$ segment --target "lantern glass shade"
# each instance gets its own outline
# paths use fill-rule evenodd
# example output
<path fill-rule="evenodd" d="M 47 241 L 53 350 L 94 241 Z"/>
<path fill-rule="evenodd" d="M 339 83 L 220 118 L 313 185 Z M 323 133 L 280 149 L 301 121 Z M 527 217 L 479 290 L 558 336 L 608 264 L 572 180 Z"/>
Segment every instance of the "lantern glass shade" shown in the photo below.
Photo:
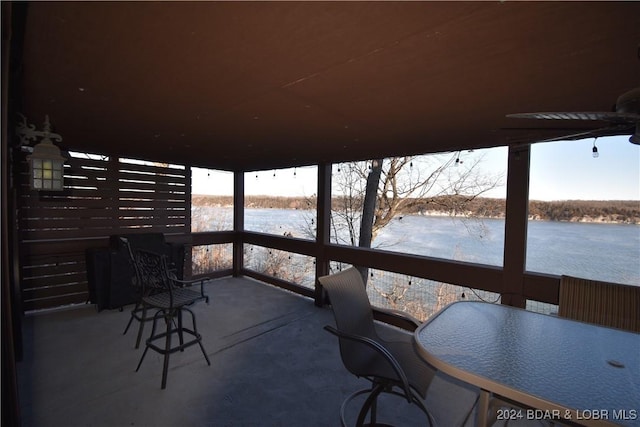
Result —
<path fill-rule="evenodd" d="M 65 158 L 60 154 L 60 150 L 47 139 L 45 139 L 34 147 L 33 153 L 27 157 L 30 167 L 30 185 L 32 190 L 59 191 L 63 191 L 63 171 Z"/>

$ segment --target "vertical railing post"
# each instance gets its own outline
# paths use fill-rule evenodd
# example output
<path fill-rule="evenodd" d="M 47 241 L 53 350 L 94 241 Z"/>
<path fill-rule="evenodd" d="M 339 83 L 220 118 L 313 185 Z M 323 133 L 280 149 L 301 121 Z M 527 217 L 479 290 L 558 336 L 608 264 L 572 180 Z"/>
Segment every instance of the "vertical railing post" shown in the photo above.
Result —
<path fill-rule="evenodd" d="M 317 203 L 316 209 L 317 213 L 316 249 L 315 305 L 320 306 L 324 305 L 325 299 L 323 290 L 317 279 L 329 273 L 329 260 L 325 254 L 326 245 L 330 244 L 331 198 L 331 185 L 332 165 L 329 163 L 322 163 L 318 165 L 318 180 Z"/>
<path fill-rule="evenodd" d="M 233 221 L 234 238 L 233 245 L 233 274 L 235 278 L 242 274 L 244 263 L 243 239 L 244 225 L 244 172 L 238 171 L 234 171 L 234 178 Z"/>
<path fill-rule="evenodd" d="M 504 268 L 502 292 L 502 303 L 523 308 L 527 305 L 524 295 L 524 275 L 526 268 L 526 257 L 529 189 L 530 145 L 509 146 L 505 227 L 504 256 Z"/>

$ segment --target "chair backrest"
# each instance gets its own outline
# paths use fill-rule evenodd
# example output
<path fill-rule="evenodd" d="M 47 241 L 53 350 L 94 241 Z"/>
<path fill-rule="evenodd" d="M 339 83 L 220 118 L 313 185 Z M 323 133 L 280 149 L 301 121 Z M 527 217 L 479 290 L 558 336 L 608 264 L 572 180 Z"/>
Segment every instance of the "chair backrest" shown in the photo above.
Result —
<path fill-rule="evenodd" d="M 163 233 L 157 232 L 144 232 L 140 233 L 135 233 L 111 235 L 109 238 L 109 244 L 112 250 L 122 252 L 124 256 L 129 249 L 134 252 L 137 250 L 143 250 L 153 252 L 167 257 L 167 262 L 175 271 L 176 276 L 181 279 L 184 273 L 184 255 L 185 251 L 184 244 L 174 243 L 167 242 Z"/>
<path fill-rule="evenodd" d="M 332 307 L 337 328 L 339 331 L 372 339 L 378 341 L 379 339 L 375 331 L 373 313 L 363 281 L 357 269 L 351 267 L 340 272 L 319 278 L 320 283 L 328 293 Z M 340 338 L 339 342 L 342 361 L 347 369 L 352 373 L 358 376 L 367 376 L 373 373 L 369 370 L 376 366 L 374 360 L 380 356 L 368 347 L 348 339 Z"/>
<path fill-rule="evenodd" d="M 354 266 L 339 272 L 328 276 L 320 277 L 319 280 L 323 287 L 328 292 L 331 305 L 332 305 L 337 328 L 344 332 L 370 338 L 377 338 L 374 327 L 374 321 L 372 309 L 363 280 L 358 270 Z"/>
<path fill-rule="evenodd" d="M 153 252 L 142 250 L 136 250 L 134 256 L 135 259 L 136 273 L 142 286 L 144 295 L 161 291 L 171 291 L 171 281 L 168 275 L 168 268 L 165 256 Z"/>
<path fill-rule="evenodd" d="M 631 286 L 584 279 L 567 276 L 562 276 L 560 284 L 559 307 L 558 315 L 567 318 L 636 332 L 640 332 L 640 286 Z"/>

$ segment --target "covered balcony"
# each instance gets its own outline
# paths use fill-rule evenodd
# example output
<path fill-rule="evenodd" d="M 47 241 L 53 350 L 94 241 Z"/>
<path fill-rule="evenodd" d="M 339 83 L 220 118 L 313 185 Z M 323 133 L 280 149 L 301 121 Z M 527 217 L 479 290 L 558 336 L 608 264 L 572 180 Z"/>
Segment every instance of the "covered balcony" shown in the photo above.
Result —
<path fill-rule="evenodd" d="M 3 425 L 266 425 L 308 424 L 309 418 L 321 425 L 336 425 L 340 401 L 359 384 L 341 365 L 335 339 L 321 328 L 332 321 L 325 293 L 317 281 L 339 264 L 364 267 L 377 272 L 491 294 L 502 304 L 525 308 L 558 306 L 561 274 L 527 270 L 527 229 L 532 145 L 539 141 L 637 133 L 624 122 L 508 119 L 510 113 L 552 111 L 610 111 L 618 96 L 639 85 L 640 4 L 633 2 L 585 3 L 394 2 L 26 3 L 3 2 L 2 113 L 2 327 Z M 333 167 L 346 162 L 498 148 L 506 150 L 504 241 L 500 265 L 345 245 L 331 239 Z M 91 305 L 86 250 L 107 246 L 112 235 L 161 232 L 167 241 L 184 246 L 184 277 L 205 277 L 212 302 L 196 307 L 211 368 L 196 354 L 177 355 L 169 372 L 169 392 L 156 387 L 159 361 L 151 359 L 134 375 L 139 352 L 133 349 L 133 334 L 121 336 L 129 311 L 97 310 Z M 246 174 L 315 166 L 314 238 L 250 231 L 246 226 Z M 228 172 L 232 178 L 230 227 L 221 231 L 194 231 L 192 208 L 193 167 Z M 61 191 L 34 188 L 29 162 L 33 143 L 14 132 L 23 124 L 40 126 L 47 115 L 65 159 Z M 246 255 L 253 247 L 304 258 L 312 275 L 302 281 L 256 269 Z M 430 404 L 445 423 L 463 423 L 466 413 L 446 397 L 468 388 L 440 374 Z M 193 261 L 219 248 L 225 261 L 203 271 Z M 396 424 L 413 425 L 412 411 L 397 407 Z M 177 404 L 193 408 L 182 419 Z M 394 323 L 378 311 L 377 320 Z"/>
<path fill-rule="evenodd" d="M 25 319 L 25 360 L 18 365 L 19 388 L 24 425 L 102 425 L 106 426 L 137 425 L 173 426 L 184 425 L 308 425 L 329 426 L 340 425 L 338 410 L 343 400 L 352 392 L 367 386 L 367 380 L 355 378 L 344 369 L 338 351 L 337 340 L 322 328 L 334 322 L 329 308 L 316 308 L 311 300 L 248 278 L 220 278 L 207 283 L 206 291 L 211 297 L 210 306 L 203 303 L 194 307 L 204 344 L 212 364 L 208 366 L 199 351 L 190 349 L 172 356 L 166 390 L 160 390 L 161 357 L 150 353 L 138 372 L 133 372 L 143 350 L 134 350 L 135 332 L 121 335 L 130 313 L 115 310 L 98 314 L 92 306 L 29 316 Z M 470 414 L 476 396 L 472 390 L 443 374 L 435 380 L 428 401 L 429 409 L 441 425 L 461 425 Z M 424 425 L 425 415 L 400 398 L 391 397 L 379 403 L 385 419 L 399 425 Z M 358 404 L 354 401 L 347 416 L 355 422 Z"/>

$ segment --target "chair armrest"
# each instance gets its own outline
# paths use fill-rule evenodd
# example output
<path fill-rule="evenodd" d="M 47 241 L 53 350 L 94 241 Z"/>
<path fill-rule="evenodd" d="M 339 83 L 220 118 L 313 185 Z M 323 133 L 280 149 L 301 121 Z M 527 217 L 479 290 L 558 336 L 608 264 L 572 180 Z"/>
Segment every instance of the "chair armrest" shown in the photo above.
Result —
<path fill-rule="evenodd" d="M 402 385 L 406 397 L 408 402 L 411 403 L 411 392 L 409 382 L 401 366 L 391 353 L 382 345 L 376 341 L 369 338 L 344 332 L 337 329 L 327 324 L 324 329 L 340 338 L 342 338 L 361 343 L 376 351 L 391 367 L 393 369 Z"/>
<path fill-rule="evenodd" d="M 204 286 L 203 288 L 204 282 L 209 278 L 203 278 L 188 280 L 181 280 L 170 276 L 171 281 L 176 284 L 180 287 L 192 286 L 199 283 L 200 285 L 200 291 L 201 297 L 206 300 L 207 305 L 209 302 L 209 298 L 204 292 Z"/>
<path fill-rule="evenodd" d="M 377 320 L 382 321 L 412 332 L 416 330 L 422 323 L 416 318 L 405 312 L 397 310 L 376 307 L 373 310 L 374 318 Z"/>

